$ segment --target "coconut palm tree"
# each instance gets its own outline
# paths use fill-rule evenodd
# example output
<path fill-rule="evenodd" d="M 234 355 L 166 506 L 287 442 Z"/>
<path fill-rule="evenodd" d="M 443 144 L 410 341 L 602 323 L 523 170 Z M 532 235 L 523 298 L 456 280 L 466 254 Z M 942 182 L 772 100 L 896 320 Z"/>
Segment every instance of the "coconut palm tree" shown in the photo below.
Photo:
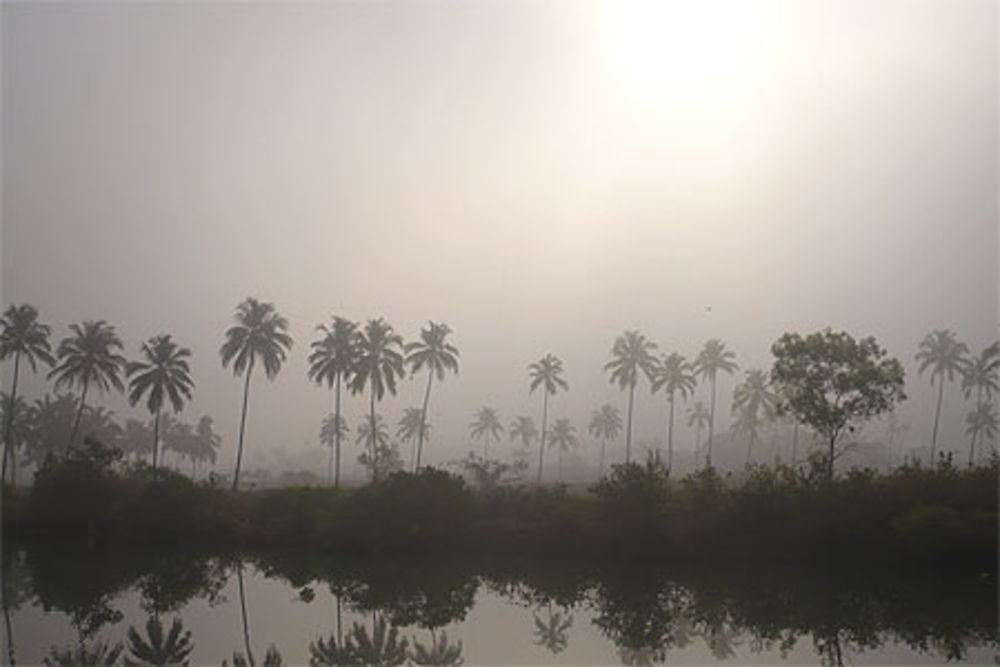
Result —
<path fill-rule="evenodd" d="M 415 375 L 426 366 L 428 370 L 428 378 L 421 413 L 422 423 L 417 432 L 417 447 L 415 468 L 419 468 L 422 458 L 422 445 L 426 435 L 426 420 L 432 383 L 436 374 L 438 381 L 443 381 L 446 370 L 457 374 L 459 353 L 457 348 L 446 340 L 452 329 L 445 324 L 431 321 L 421 331 L 421 340 L 410 343 L 405 346 L 406 362 L 410 367 L 411 374 Z"/>
<path fill-rule="evenodd" d="M 194 647 L 191 641 L 191 631 L 185 631 L 180 618 L 174 618 L 169 630 L 165 635 L 163 626 L 158 618 L 150 615 L 145 625 L 146 637 L 141 636 L 134 626 L 129 627 L 127 634 L 129 652 L 138 665 L 162 666 L 182 664 L 187 665 L 187 659 Z"/>
<path fill-rule="evenodd" d="M 34 307 L 27 304 L 9 306 L 0 319 L 0 361 L 13 357 L 14 364 L 11 389 L 5 414 L 3 437 L 4 443 L 2 467 L 0 471 L 0 483 L 5 482 L 8 456 L 13 454 L 11 446 L 12 432 L 16 410 L 17 390 L 20 362 L 22 357 L 28 361 L 33 373 L 37 372 L 37 362 L 41 361 L 50 367 L 56 362 L 52 355 L 49 341 L 50 327 L 38 321 L 38 312 Z"/>
<path fill-rule="evenodd" d="M 601 441 L 599 477 L 603 477 L 605 460 L 606 443 L 619 437 L 622 427 L 622 420 L 619 410 L 606 403 L 599 408 L 593 410 L 588 429 L 590 433 Z"/>
<path fill-rule="evenodd" d="M 694 392 L 696 381 L 691 365 L 678 352 L 674 352 L 663 357 L 651 382 L 651 392 L 655 393 L 662 389 L 666 395 L 669 408 L 668 429 L 668 452 L 667 471 L 672 470 L 673 448 L 673 435 L 675 396 L 678 392 L 685 401 Z"/>
<path fill-rule="evenodd" d="M 438 635 L 434 629 L 430 629 L 432 641 L 430 648 L 424 646 L 414 639 L 413 643 L 414 647 L 410 655 L 410 659 L 414 665 L 422 665 L 444 667 L 459 667 L 465 663 L 462 656 L 463 646 L 461 640 L 454 644 L 449 644 L 447 634 L 444 630 Z"/>
<path fill-rule="evenodd" d="M 341 416 L 335 413 L 329 413 L 324 419 L 322 423 L 319 435 L 320 443 L 328 447 L 330 451 L 328 465 L 328 485 L 334 484 L 334 452 L 336 446 L 337 462 L 337 478 L 335 488 L 339 487 L 339 459 L 340 455 L 339 446 L 340 441 L 349 431 L 346 420 Z"/>
<path fill-rule="evenodd" d="M 165 334 L 150 338 L 140 349 L 145 360 L 127 363 L 126 374 L 130 379 L 129 386 L 130 390 L 128 398 L 131 405 L 135 405 L 148 393 L 146 407 L 154 417 L 153 456 L 153 469 L 157 468 L 157 447 L 159 440 L 160 418 L 164 400 L 168 398 L 175 413 L 182 410 L 185 398 L 190 400 L 194 384 L 190 376 L 190 368 L 187 360 L 191 355 L 190 350 L 177 345 L 170 336 Z"/>
<path fill-rule="evenodd" d="M 370 635 L 365 627 L 358 623 L 354 624 L 347 641 L 351 643 L 356 664 L 368 665 L 376 667 L 389 667 L 403 665 L 407 659 L 408 639 L 399 637 L 398 627 L 389 625 L 384 616 L 373 611 L 373 628 Z"/>
<path fill-rule="evenodd" d="M 504 430 L 499 418 L 495 410 L 488 406 L 483 406 L 476 413 L 476 418 L 469 426 L 472 439 L 483 441 L 483 456 L 484 462 L 488 457 L 488 445 L 492 439 L 498 442 Z"/>
<path fill-rule="evenodd" d="M 956 374 L 960 376 L 965 374 L 969 366 L 968 354 L 969 350 L 966 344 L 957 340 L 954 333 L 949 330 L 935 330 L 926 336 L 920 344 L 915 358 L 919 363 L 918 372 L 922 374 L 926 369 L 931 368 L 931 387 L 937 379 L 939 391 L 936 406 L 931 447 L 931 464 L 935 460 L 936 446 L 945 379 L 950 383 Z"/>
<path fill-rule="evenodd" d="M 376 414 L 374 421 L 370 420 L 364 420 L 358 423 L 357 430 L 356 444 L 363 445 L 370 445 L 373 443 L 379 447 L 384 447 L 388 445 L 389 441 L 389 432 L 388 427 L 382 415 Z M 374 424 L 374 437 L 372 430 Z"/>
<path fill-rule="evenodd" d="M 124 391 L 121 375 L 126 365 L 126 359 L 114 351 L 123 349 L 122 342 L 112 326 L 101 320 L 69 325 L 72 335 L 61 340 L 57 353 L 59 362 L 48 375 L 55 378 L 54 388 L 58 390 L 62 386 L 70 387 L 77 385 L 81 388 L 80 403 L 67 446 L 67 450 L 72 446 L 80 423 L 89 387 L 94 386 L 101 393 L 114 389 Z"/>
<path fill-rule="evenodd" d="M 994 438 L 997 434 L 1000 424 L 993 402 L 984 402 L 968 414 L 965 421 L 967 425 L 966 433 L 970 438 L 969 466 L 973 465 L 974 457 L 974 444 L 978 438 L 981 443 L 983 438 Z"/>
<path fill-rule="evenodd" d="M 967 399 L 975 392 L 974 412 L 978 411 L 984 400 L 990 400 L 994 394 L 1000 391 L 1000 340 L 983 349 L 978 356 L 972 357 L 963 377 L 962 385 L 963 395 Z M 972 433 L 970 443 L 970 465 L 977 435 L 977 431 Z"/>
<path fill-rule="evenodd" d="M 568 390 L 568 383 L 562 378 L 563 368 L 562 361 L 557 357 L 551 354 L 546 354 L 542 359 L 528 366 L 530 383 L 528 392 L 532 394 L 537 387 L 543 386 L 543 404 L 542 427 L 539 449 L 538 483 L 541 483 L 547 423 L 547 408 L 549 395 L 555 395 L 559 389 Z"/>
<path fill-rule="evenodd" d="M 626 432 L 626 464 L 630 463 L 631 439 L 634 396 L 634 391 L 638 381 L 640 370 L 650 382 L 656 373 L 658 362 L 653 352 L 658 346 L 636 330 L 629 330 L 617 338 L 612 349 L 612 359 L 604 365 L 605 371 L 610 371 L 610 382 L 617 385 L 622 389 L 628 389 L 629 393 Z"/>
<path fill-rule="evenodd" d="M 563 418 L 556 421 L 553 427 L 550 438 L 550 446 L 557 449 L 558 471 L 558 478 L 561 483 L 562 477 L 562 461 L 563 453 L 579 446 L 579 441 L 575 433 L 575 429 L 570 423 L 568 419 Z"/>
<path fill-rule="evenodd" d="M 318 384 L 325 382 L 329 388 L 334 388 L 334 425 L 343 423 L 341 412 L 341 388 L 343 382 L 349 381 L 357 360 L 358 353 L 357 324 L 342 317 L 334 316 L 331 327 L 320 325 L 316 328 L 323 333 L 322 337 L 311 344 L 313 350 L 309 356 L 308 377 Z M 341 445 L 342 431 L 338 428 L 332 430 L 334 441 L 330 452 L 333 457 L 335 447 L 336 470 L 334 477 L 334 487 L 339 488 L 340 477 Z"/>
<path fill-rule="evenodd" d="M 716 379 L 719 371 L 731 374 L 739 367 L 734 361 L 735 355 L 732 351 L 725 349 L 725 344 L 717 339 L 710 339 L 705 344 L 694 362 L 694 371 L 696 376 L 707 377 L 711 385 L 711 400 L 709 416 L 706 467 L 712 467 L 712 446 L 714 426 L 714 419 L 716 400 Z"/>
<path fill-rule="evenodd" d="M 427 437 L 431 428 L 430 424 L 425 421 L 425 414 L 423 409 L 419 407 L 406 408 L 403 416 L 398 422 L 396 434 L 402 443 L 411 443 L 411 468 L 415 471 L 417 467 L 416 459 L 418 454 L 414 450 L 417 444 Z"/>
<path fill-rule="evenodd" d="M 708 426 L 710 422 L 710 412 L 706 405 L 701 401 L 696 401 L 693 407 L 688 410 L 687 426 L 696 426 L 696 452 L 701 449 L 701 436 L 702 430 Z"/>
<path fill-rule="evenodd" d="M 548 610 L 547 618 L 544 622 L 536 611 L 533 615 L 535 629 L 534 633 L 536 638 L 535 644 L 544 647 L 554 654 L 565 650 L 568 644 L 566 632 L 572 625 L 573 618 L 571 614 L 564 616 L 561 612 L 553 611 L 550 604 Z"/>
<path fill-rule="evenodd" d="M 734 389 L 732 409 L 739 416 L 735 425 L 736 430 L 746 433 L 749 437 L 747 465 L 752 461 L 752 447 L 757 437 L 760 424 L 774 419 L 776 414 L 778 399 L 777 395 L 771 391 L 769 373 L 758 369 L 747 370 L 745 380 Z"/>
<path fill-rule="evenodd" d="M 375 407 L 377 401 L 381 401 L 387 391 L 395 396 L 396 391 L 396 380 L 404 375 L 404 358 L 402 352 L 404 348 L 402 337 L 395 333 L 391 325 L 380 318 L 368 322 L 363 331 L 358 333 L 358 358 L 348 386 L 352 394 L 361 393 L 368 387 L 370 391 L 370 434 L 377 434 Z M 378 481 L 378 456 L 375 440 L 371 440 L 371 457 L 373 476 L 373 481 Z"/>
<path fill-rule="evenodd" d="M 15 400 L 11 400 L 10 395 L 0 391 L 0 423 L 11 425 L 5 439 L 4 449 L 8 451 L 11 464 L 11 483 L 16 483 L 18 451 L 27 448 L 33 426 L 32 421 L 32 409 L 19 395 Z M 4 465 L 8 459 L 5 455 Z"/>
<path fill-rule="evenodd" d="M 197 464 L 206 462 L 214 466 L 217 459 L 217 452 L 221 445 L 221 438 L 213 429 L 213 419 L 206 415 L 200 418 L 195 429 L 192 457 L 193 465 L 193 476 L 196 476 Z"/>
<path fill-rule="evenodd" d="M 232 490 L 237 490 L 244 443 L 245 425 L 251 377 L 258 358 L 263 365 L 266 377 L 271 380 L 277 375 L 292 345 L 292 339 L 287 333 L 288 321 L 277 312 L 273 304 L 252 298 L 248 298 L 237 306 L 235 315 L 236 325 L 227 330 L 224 343 L 219 350 L 224 368 L 232 362 L 234 375 L 245 374 L 245 379 L 238 442 L 238 448 Z"/>
<path fill-rule="evenodd" d="M 508 433 L 511 441 L 519 440 L 521 443 L 521 449 L 514 452 L 514 457 L 517 462 L 527 468 L 529 464 L 528 460 L 530 457 L 530 447 L 533 442 L 538 439 L 538 431 L 533 420 L 529 417 L 525 416 L 519 416 L 508 426 Z"/>

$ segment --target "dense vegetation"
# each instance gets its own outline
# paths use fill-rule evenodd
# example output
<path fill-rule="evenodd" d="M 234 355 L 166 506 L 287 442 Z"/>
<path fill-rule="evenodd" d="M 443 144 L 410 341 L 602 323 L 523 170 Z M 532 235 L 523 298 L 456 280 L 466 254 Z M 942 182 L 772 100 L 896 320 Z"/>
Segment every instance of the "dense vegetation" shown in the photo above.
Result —
<path fill-rule="evenodd" d="M 233 493 L 211 482 L 196 483 L 172 471 L 119 462 L 120 454 L 90 439 L 64 459 L 51 459 L 43 465 L 29 493 L 4 499 L 5 533 L 43 540 L 77 535 L 96 542 L 308 547 L 334 551 L 483 552 L 631 554 L 679 559 L 886 562 L 896 564 L 950 563 L 994 567 L 997 553 L 997 464 L 957 470 L 947 459 L 933 469 L 911 464 L 884 475 L 861 469 L 830 481 L 820 457 L 807 469 L 752 467 L 745 478 L 720 477 L 711 467 L 675 481 L 658 461 L 618 465 L 588 493 L 568 493 L 565 487 L 536 488 L 503 483 L 502 472 L 475 458 L 469 460 L 481 483 L 471 488 L 462 477 L 427 467 L 414 474 L 399 472 L 356 491 L 301 487 Z"/>

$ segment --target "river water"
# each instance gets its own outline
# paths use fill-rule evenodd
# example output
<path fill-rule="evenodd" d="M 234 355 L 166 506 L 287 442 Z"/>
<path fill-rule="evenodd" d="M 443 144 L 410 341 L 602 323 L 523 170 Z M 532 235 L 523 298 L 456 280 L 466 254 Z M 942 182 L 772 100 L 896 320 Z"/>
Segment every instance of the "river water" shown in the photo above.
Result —
<path fill-rule="evenodd" d="M 159 550 L 137 553 L 50 545 L 27 550 L 8 548 L 4 559 L 5 663 L 38 664 L 60 652 L 123 645 L 117 661 L 138 656 L 144 645 L 170 657 L 169 630 L 177 618 L 180 655 L 194 665 L 235 664 L 250 653 L 253 664 L 264 665 L 271 646 L 270 664 L 308 664 L 311 658 L 378 664 L 413 664 L 437 648 L 437 660 L 452 664 L 767 664 L 993 664 L 998 653 L 995 573 L 805 571 L 779 567 L 678 567 L 650 561 L 590 562 L 573 559 L 347 557 L 307 553 L 294 549 L 263 554 L 196 555 Z M 166 641 L 154 641 L 160 627 Z"/>

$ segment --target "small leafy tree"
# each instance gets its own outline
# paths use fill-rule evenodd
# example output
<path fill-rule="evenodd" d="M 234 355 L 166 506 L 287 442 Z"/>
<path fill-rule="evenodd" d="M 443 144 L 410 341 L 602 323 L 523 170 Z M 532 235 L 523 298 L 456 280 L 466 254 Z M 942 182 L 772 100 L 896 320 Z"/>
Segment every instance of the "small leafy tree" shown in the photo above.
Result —
<path fill-rule="evenodd" d="M 842 452 L 836 451 L 837 441 L 846 429 L 852 429 L 854 424 L 888 411 L 904 399 L 904 371 L 898 359 L 889 358 L 872 336 L 857 341 L 846 332 L 834 332 L 827 329 L 804 337 L 795 333 L 786 333 L 771 346 L 775 360 L 771 375 L 782 401 L 780 408 L 814 429 L 829 443 L 827 477 L 832 480 L 834 461 Z"/>

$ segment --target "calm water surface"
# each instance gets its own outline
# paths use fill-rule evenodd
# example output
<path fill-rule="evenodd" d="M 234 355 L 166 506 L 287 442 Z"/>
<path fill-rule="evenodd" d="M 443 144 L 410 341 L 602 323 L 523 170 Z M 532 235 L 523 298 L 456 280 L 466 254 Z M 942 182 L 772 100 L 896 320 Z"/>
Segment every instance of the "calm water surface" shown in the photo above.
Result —
<path fill-rule="evenodd" d="M 474 562 L 458 559 L 395 559 L 341 558 L 296 552 L 208 557 L 165 553 L 126 553 L 51 546 L 43 549 L 9 551 L 4 559 L 5 661 L 37 665 L 56 651 L 124 644 L 119 661 L 129 656 L 135 638 L 155 647 L 156 622 L 167 635 L 175 617 L 190 634 L 188 660 L 195 665 L 235 664 L 249 652 L 255 664 L 265 664 L 268 650 L 284 664 L 307 664 L 319 654 L 333 661 L 345 644 L 362 649 L 369 664 L 412 664 L 428 658 L 467 664 L 931 664 L 947 662 L 993 664 L 998 653 L 995 573 L 966 573 L 949 575 L 823 572 L 792 572 L 780 569 L 669 568 L 658 563 L 589 563 L 563 560 Z"/>

